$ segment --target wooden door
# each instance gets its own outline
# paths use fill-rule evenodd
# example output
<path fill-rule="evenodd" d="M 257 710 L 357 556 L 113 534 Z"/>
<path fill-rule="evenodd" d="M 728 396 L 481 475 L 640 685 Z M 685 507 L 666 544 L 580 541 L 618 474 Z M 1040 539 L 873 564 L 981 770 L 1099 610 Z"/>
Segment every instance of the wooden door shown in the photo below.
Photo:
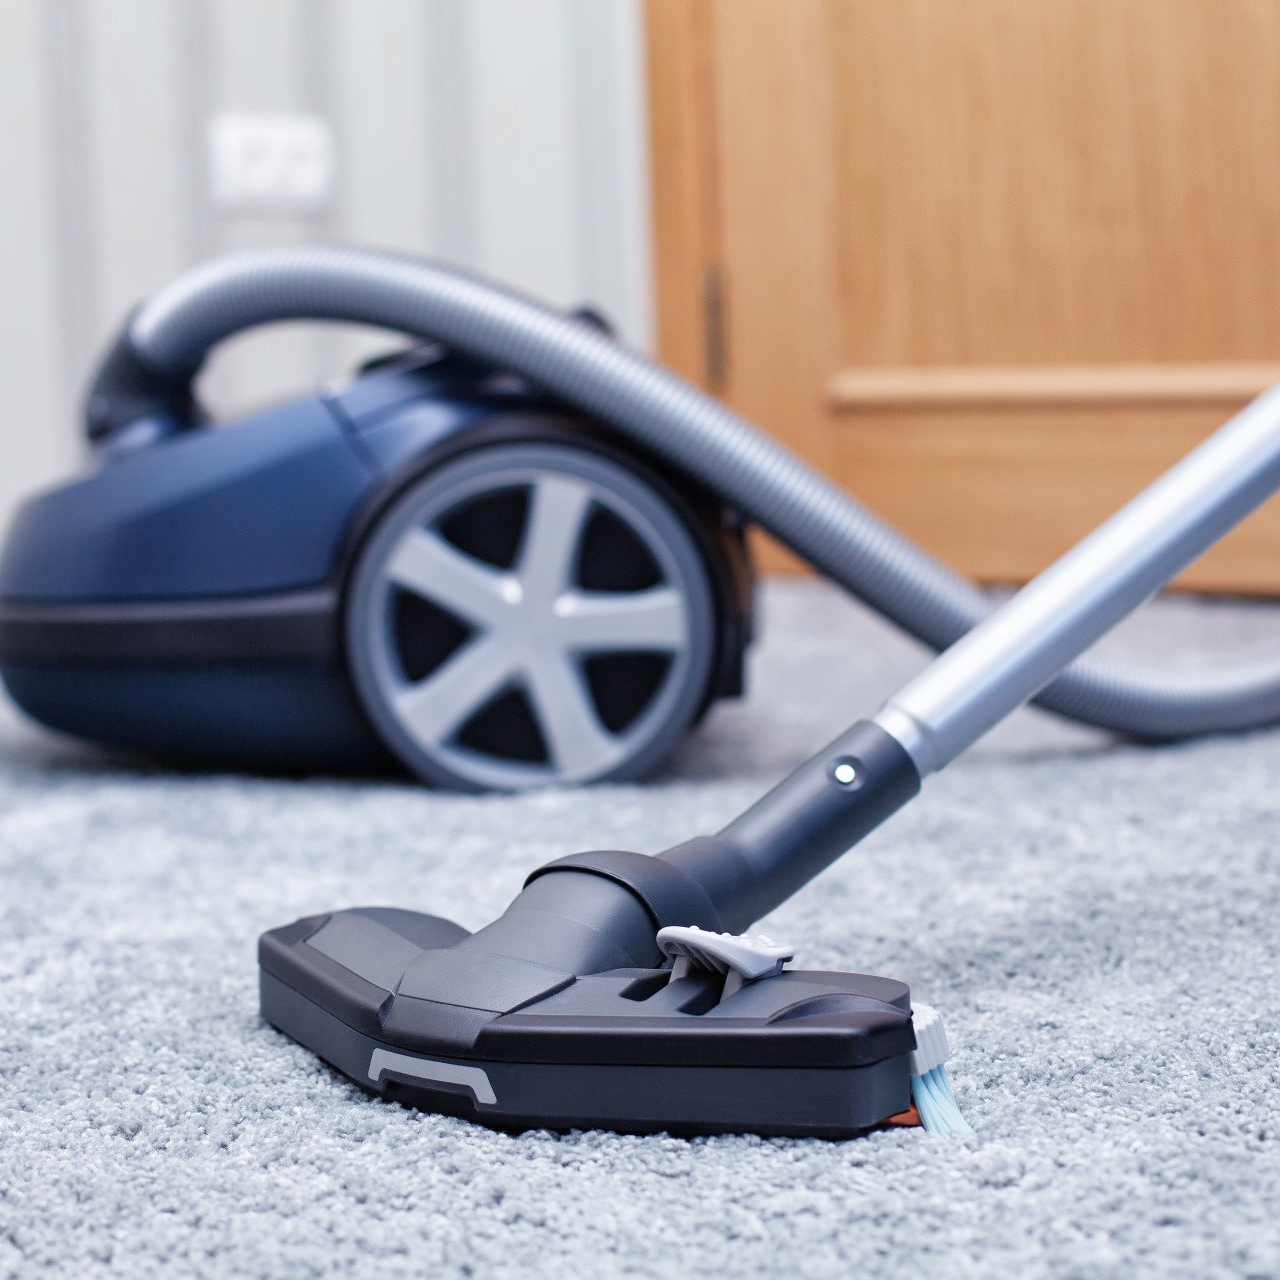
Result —
<path fill-rule="evenodd" d="M 1019 581 L 1033 574 L 1280 374 L 1280 2 L 1252 0 L 647 0 L 660 356 L 800 452 L 949 563 L 987 580 Z M 1183 584 L 1223 591 L 1280 592 L 1280 504 L 1271 504 L 1187 574 Z"/>

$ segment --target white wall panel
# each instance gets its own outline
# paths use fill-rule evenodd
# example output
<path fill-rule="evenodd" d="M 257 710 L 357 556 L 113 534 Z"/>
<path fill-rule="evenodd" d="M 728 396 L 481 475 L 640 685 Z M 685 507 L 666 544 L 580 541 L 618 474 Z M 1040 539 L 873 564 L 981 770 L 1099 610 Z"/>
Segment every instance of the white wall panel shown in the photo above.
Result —
<path fill-rule="evenodd" d="M 0 104 L 8 127 L 0 130 L 0 377 L 9 410 L 0 424 L 0 520 L 18 493 L 70 470 L 81 452 L 74 411 L 91 364 L 105 339 L 138 297 L 208 253 L 255 245 L 337 237 L 423 253 L 471 267 L 563 305 L 592 300 L 612 315 L 632 342 L 649 341 L 649 255 L 639 0 L 130 0 L 5 0 L 0 6 Z M 228 217 L 210 205 L 206 130 L 210 113 L 220 109 L 313 111 L 331 122 L 337 146 L 337 191 L 331 208 L 311 218 Z M 224 410 L 292 393 L 338 373 L 387 337 L 294 326 L 227 344 L 203 389 Z"/>
<path fill-rule="evenodd" d="M 573 97 L 571 116 L 575 133 L 571 149 L 579 171 L 578 193 L 581 204 L 574 222 L 579 239 L 582 296 L 603 306 L 624 335 L 647 346 L 652 329 L 652 262 L 649 224 L 650 196 L 648 166 L 643 160 L 648 150 L 647 108 L 644 77 L 642 12 L 637 4 L 600 3 L 596 0 L 572 0 L 567 24 L 574 63 L 569 81 Z"/>
<path fill-rule="evenodd" d="M 430 7 L 415 0 L 382 0 L 374 6 L 363 0 L 331 0 L 327 64 L 342 71 L 332 76 L 331 101 L 342 180 L 332 218 L 337 236 L 386 248 L 439 252 L 444 215 L 428 142 L 450 126 L 433 90 L 435 28 Z M 388 335 L 372 333 L 332 342 L 322 356 L 328 369 L 341 368 L 388 346 Z"/>
<path fill-rule="evenodd" d="M 474 68 L 478 56 L 467 11 L 473 0 L 432 0 L 423 8 L 427 21 L 424 68 L 426 90 L 430 97 L 432 126 L 423 136 L 425 168 L 430 186 L 434 236 L 429 250 L 448 261 L 476 264 L 476 230 L 474 221 L 475 175 L 476 163 L 473 120 Z"/>
<path fill-rule="evenodd" d="M 211 41 L 210 111 L 240 109 L 268 111 L 314 110 L 322 104 L 309 101 L 307 91 L 315 83 L 304 63 L 325 46 L 315 40 L 314 24 L 327 22 L 329 8 L 325 0 L 205 0 Z M 301 326 L 290 325 L 232 340 L 217 352 L 200 389 L 216 412 L 233 413 L 286 397 L 315 379 L 318 361 L 318 335 Z M 290 218 L 221 216 L 214 219 L 214 250 L 225 251 L 327 237 L 324 223 Z"/>
<path fill-rule="evenodd" d="M 99 2 L 82 6 L 81 46 L 85 55 L 81 87 L 87 133 L 83 141 L 87 208 L 73 219 L 88 243 L 93 274 L 89 328 L 95 350 L 119 326 L 121 300 L 140 300 L 182 268 L 188 260 L 186 221 L 189 176 L 182 154 L 186 143 L 180 106 L 183 75 L 178 19 L 181 7 L 168 0 L 131 0 L 127 8 Z"/>
<path fill-rule="evenodd" d="M 577 134 L 573 120 L 572 45 L 567 27 L 571 10 L 568 0 L 543 0 L 538 6 L 514 5 L 508 0 L 472 0 L 467 12 L 475 55 L 471 63 L 471 143 L 475 183 L 471 199 L 476 230 L 475 261 L 481 270 L 559 304 L 578 302 L 583 273 L 578 223 L 580 170 L 573 155 Z"/>
<path fill-rule="evenodd" d="M 55 193 L 53 168 L 49 162 L 52 141 L 50 65 L 44 54 L 46 35 L 40 0 L 9 0 L 0 6 L 0 110 L 9 126 L 0 130 L 0 312 L 0 382 L 6 401 L 0 420 L 0 514 L 7 510 L 21 491 L 43 485 L 74 465 L 78 449 L 70 429 L 72 361 L 65 354 L 66 333 L 62 328 L 60 308 L 64 292 L 58 270 L 58 229 L 54 217 Z"/>

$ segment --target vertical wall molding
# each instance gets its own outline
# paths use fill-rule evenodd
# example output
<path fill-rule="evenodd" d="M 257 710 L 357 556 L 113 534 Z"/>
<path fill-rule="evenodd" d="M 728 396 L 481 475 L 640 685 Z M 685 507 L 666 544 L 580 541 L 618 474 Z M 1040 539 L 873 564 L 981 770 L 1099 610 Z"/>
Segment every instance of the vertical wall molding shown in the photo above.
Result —
<path fill-rule="evenodd" d="M 468 263 L 476 261 L 476 179 L 472 153 L 475 135 L 471 65 L 475 55 L 466 0 L 436 0 L 426 7 L 424 74 L 433 126 L 425 136 L 422 154 L 433 189 L 431 237 L 435 253 L 453 263 Z"/>
<path fill-rule="evenodd" d="M 216 233 L 211 205 L 207 155 L 208 141 L 207 124 L 214 98 L 209 52 L 213 42 L 213 29 L 210 11 L 211 0 L 185 0 L 175 7 L 179 47 L 178 56 L 184 71 L 179 89 L 182 144 L 181 150 L 182 186 L 185 199 L 185 226 L 188 260 L 198 261 L 211 255 L 216 249 Z"/>
<path fill-rule="evenodd" d="M 62 363 L 71 377 L 91 359 L 94 335 L 93 317 L 97 311 L 95 258 L 97 254 L 95 214 L 89 177 L 89 117 L 86 98 L 87 51 L 83 0 L 62 0 L 40 6 L 44 25 L 42 55 L 48 69 L 47 117 L 44 123 L 49 159 L 56 252 L 57 306 Z"/>
<path fill-rule="evenodd" d="M 644 84 L 644 32 L 639 7 L 633 3 L 600 4 L 595 0 L 573 0 L 569 23 L 574 101 L 575 150 L 581 215 L 579 248 L 584 300 L 603 303 L 608 298 L 614 321 L 632 341 L 647 351 L 652 345 L 651 257 L 649 227 L 648 129 Z"/>
<path fill-rule="evenodd" d="M 61 258 L 53 213 L 58 195 L 50 153 L 55 92 L 47 50 L 46 14 L 38 0 L 9 0 L 0 7 L 0 112 L 14 126 L 0 131 L 0 171 L 6 184 L 6 198 L 0 201 L 0 262 L 5 288 L 5 304 L 0 310 L 0 384 L 6 392 L 6 413 L 0 425 L 0 522 L 23 490 L 45 484 L 74 465 L 81 444 L 72 420 L 75 391 L 65 347 L 66 331 L 60 308 L 65 285 L 58 268 Z"/>
<path fill-rule="evenodd" d="M 303 111 L 330 119 L 335 141 L 339 174 L 346 171 L 345 160 L 349 157 L 352 140 L 345 126 L 345 114 L 334 109 L 338 99 L 343 51 L 337 40 L 334 6 L 331 0 L 309 0 L 300 18 L 297 42 L 299 105 Z M 316 370 L 333 370 L 340 366 L 344 350 L 344 341 L 340 332 L 327 325 L 317 330 L 313 337 L 312 359 Z M 320 241 L 337 239 L 339 213 L 336 207 L 320 213 L 310 220 L 310 238 Z"/>

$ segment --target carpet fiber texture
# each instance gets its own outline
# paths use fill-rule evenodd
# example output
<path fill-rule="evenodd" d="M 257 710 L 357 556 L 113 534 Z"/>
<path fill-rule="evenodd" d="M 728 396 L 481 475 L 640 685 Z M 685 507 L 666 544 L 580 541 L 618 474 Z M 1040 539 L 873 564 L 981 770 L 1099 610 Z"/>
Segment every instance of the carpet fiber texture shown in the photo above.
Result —
<path fill-rule="evenodd" d="M 258 1020 L 254 944 L 261 930 L 331 907 L 395 903 L 481 926 L 512 898 L 527 870 L 559 854 L 592 847 L 659 848 L 720 824 L 923 663 L 923 653 L 832 590 L 811 582 L 769 584 L 748 700 L 718 709 L 649 784 L 482 799 L 433 793 L 396 778 L 293 781 L 167 771 L 43 735 L 0 706 L 0 1275 L 90 1275 L 667 1276 L 696 1273 L 739 1277 L 1276 1275 L 1280 1264 L 1280 732 L 1143 749 L 1023 711 L 928 786 L 920 799 L 766 922 L 807 967 L 855 968 L 901 977 L 947 1018 L 956 1091 L 977 1136 L 949 1141 L 902 1129 L 847 1142 L 532 1134 L 513 1138 L 371 1100 Z M 1178 600 L 1156 604 L 1109 641 L 1111 651 L 1177 663 L 1280 650 L 1280 609 Z"/>

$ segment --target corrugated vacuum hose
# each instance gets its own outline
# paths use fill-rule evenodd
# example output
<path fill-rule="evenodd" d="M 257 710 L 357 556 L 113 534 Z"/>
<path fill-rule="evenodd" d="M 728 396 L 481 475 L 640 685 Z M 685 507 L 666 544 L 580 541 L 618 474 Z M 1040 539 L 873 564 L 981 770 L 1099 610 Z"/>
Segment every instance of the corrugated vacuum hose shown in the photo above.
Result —
<path fill-rule="evenodd" d="M 675 375 L 584 324 L 532 301 L 452 269 L 383 252 L 324 245 L 270 249 L 227 256 L 199 267 L 162 289 L 133 315 L 111 359 L 115 374 L 128 365 L 135 389 L 166 404 L 190 395 L 190 383 L 213 346 L 248 327 L 284 320 L 327 320 L 374 325 L 427 338 L 513 371 L 681 469 L 788 545 L 829 577 L 930 647 L 944 650 L 986 617 L 995 607 L 983 592 L 895 531 L 831 482 L 741 418 Z M 1079 660 L 1036 694 L 1036 703 L 1068 718 L 1139 738 L 1160 739 L 1250 728 L 1280 719 L 1280 661 L 1191 672 L 1132 667 Z M 94 421 L 92 392 L 89 431 L 99 433 L 113 425 Z"/>

